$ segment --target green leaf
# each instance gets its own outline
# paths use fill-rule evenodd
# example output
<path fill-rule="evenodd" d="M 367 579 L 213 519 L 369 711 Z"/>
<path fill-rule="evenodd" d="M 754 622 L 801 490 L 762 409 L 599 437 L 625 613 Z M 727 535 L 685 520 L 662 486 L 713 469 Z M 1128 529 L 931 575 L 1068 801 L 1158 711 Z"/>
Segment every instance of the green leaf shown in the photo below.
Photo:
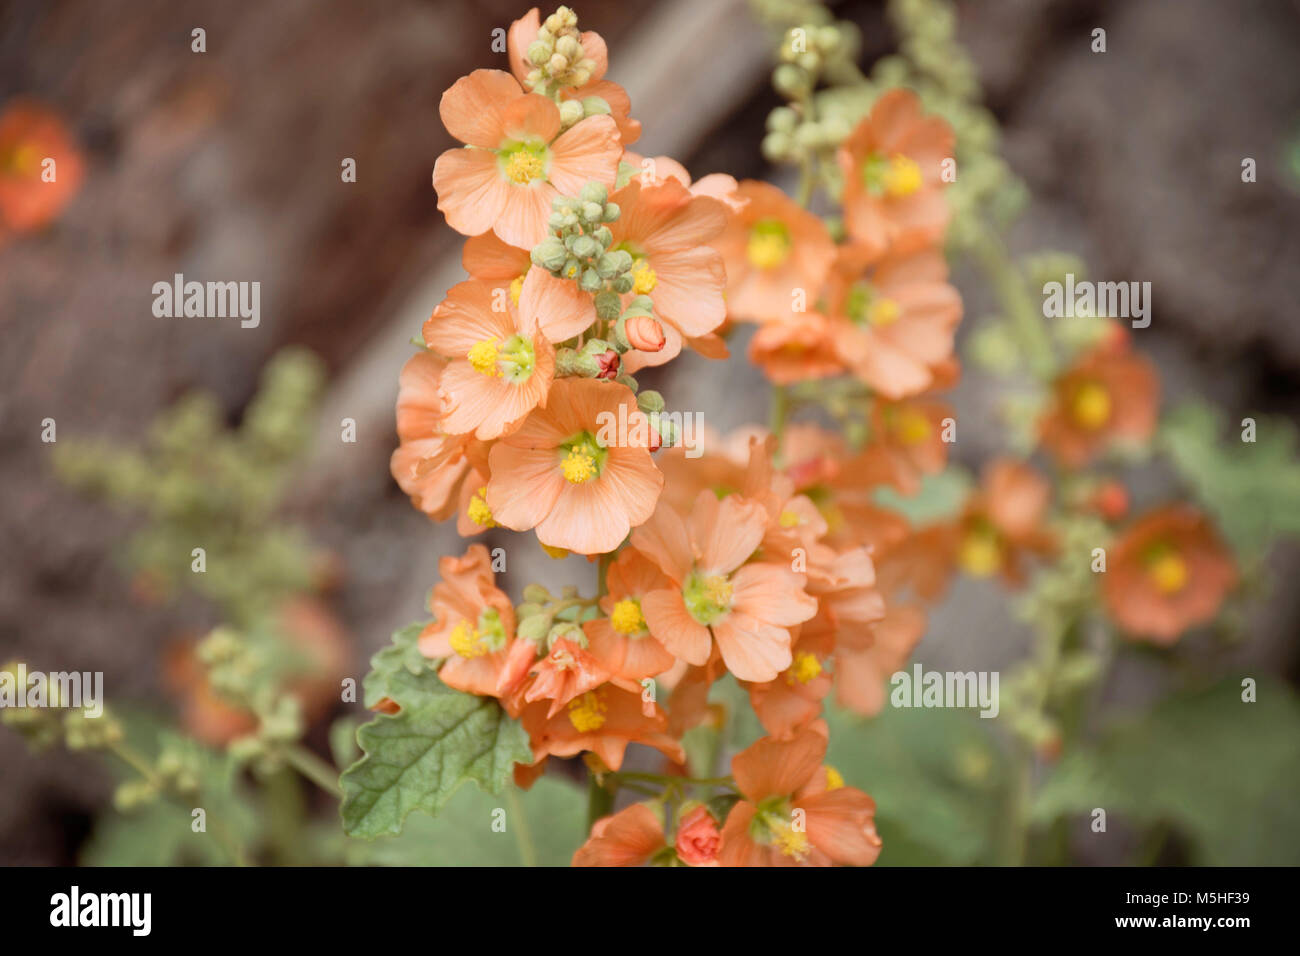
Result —
<path fill-rule="evenodd" d="M 499 793 L 517 762 L 530 762 L 532 757 L 527 735 L 520 725 L 506 716 L 496 699 L 468 694 L 446 687 L 427 666 L 417 675 L 400 665 L 367 682 L 368 700 L 372 684 L 401 707 L 396 715 L 381 714 L 358 730 L 357 737 L 365 756 L 342 774 L 343 798 L 341 813 L 346 834 L 369 837 L 400 832 L 406 817 L 417 808 L 435 816 L 465 780 L 473 780 L 491 793 Z"/>
<path fill-rule="evenodd" d="M 908 709 L 887 707 L 877 716 L 868 721 L 835 709 L 827 711 L 831 729 L 828 762 L 839 770 L 847 784 L 866 791 L 877 803 L 876 826 L 884 843 L 880 865 L 924 865 L 991 863 L 998 810 L 1002 801 L 999 781 L 1007 778 L 1001 768 L 1002 758 L 987 725 L 991 723 L 968 712 L 944 709 Z"/>
<path fill-rule="evenodd" d="M 876 490 L 875 497 L 878 504 L 901 514 L 915 526 L 943 520 L 953 517 L 958 513 L 968 497 L 973 483 L 969 474 L 962 468 L 950 465 L 944 471 L 923 477 L 919 491 L 914 496 L 904 496 L 888 486 L 882 486 Z"/>
<path fill-rule="evenodd" d="M 1254 442 L 1240 441 L 1240 431 L 1230 432 L 1229 440 L 1219 443 L 1221 418 L 1215 409 L 1195 401 L 1179 407 L 1168 416 L 1161 429 L 1160 442 L 1184 481 L 1191 487 L 1201 504 L 1212 513 L 1226 536 L 1243 556 L 1259 556 L 1275 536 L 1300 534 L 1300 509 L 1294 506 L 1300 499 L 1300 465 L 1296 453 L 1297 436 L 1294 424 L 1279 418 L 1257 418 Z"/>
<path fill-rule="evenodd" d="M 430 670 L 433 663 L 421 654 L 418 647 L 418 638 L 425 625 L 419 621 L 403 627 L 394 633 L 392 643 L 379 651 L 370 659 L 371 670 L 363 680 L 364 700 L 367 708 L 373 708 L 381 698 L 394 696 L 391 692 L 394 680 L 401 674 L 417 676 Z"/>
<path fill-rule="evenodd" d="M 1069 753 L 1039 791 L 1031 818 L 1041 825 L 1070 814 L 1086 814 L 1099 807 L 1145 823 L 1169 823 L 1190 840 L 1198 865 L 1297 865 L 1300 859 L 1300 726 L 1300 701 L 1282 684 L 1259 684 L 1256 703 L 1243 702 L 1240 684 L 1231 679 L 1205 690 L 1176 694 L 1159 703 L 1145 718 L 1127 718 L 1113 724 L 1094 747 Z"/>

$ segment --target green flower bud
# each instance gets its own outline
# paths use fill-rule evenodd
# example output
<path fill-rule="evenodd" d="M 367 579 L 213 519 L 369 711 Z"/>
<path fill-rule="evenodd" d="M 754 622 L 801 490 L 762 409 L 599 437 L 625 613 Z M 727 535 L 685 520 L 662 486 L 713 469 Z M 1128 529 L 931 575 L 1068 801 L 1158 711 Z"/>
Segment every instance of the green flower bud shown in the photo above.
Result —
<path fill-rule="evenodd" d="M 773 109 L 768 116 L 766 124 L 768 131 L 791 133 L 799 123 L 799 115 L 795 110 L 787 106 L 780 106 Z"/>
<path fill-rule="evenodd" d="M 603 281 L 594 268 L 588 268 L 583 273 L 579 282 L 579 287 L 584 291 L 594 293 L 600 290 L 603 285 Z"/>
<path fill-rule="evenodd" d="M 535 264 L 553 273 L 563 267 L 567 256 L 564 243 L 556 237 L 548 237 L 535 245 L 530 254 L 530 260 Z"/>
<path fill-rule="evenodd" d="M 637 397 L 637 404 L 639 409 L 646 413 L 655 413 L 662 412 L 665 406 L 663 396 L 658 391 L 652 390 L 647 390 L 640 393 Z"/>
<path fill-rule="evenodd" d="M 600 225 L 589 234 L 595 239 L 602 249 L 608 249 L 613 240 L 612 233 L 607 226 Z"/>
<path fill-rule="evenodd" d="M 581 102 L 573 100 L 565 100 L 559 104 L 559 109 L 562 127 L 568 128 L 575 124 L 584 118 L 584 108 Z"/>
<path fill-rule="evenodd" d="M 597 96 L 589 96 L 582 99 L 581 103 L 585 116 L 604 115 L 609 115 L 612 111 L 610 105 L 604 98 Z"/>
<path fill-rule="evenodd" d="M 584 220 L 589 223 L 596 223 L 600 221 L 603 215 L 603 208 L 602 204 L 596 203 L 585 203 L 582 208 L 581 215 Z"/>
<path fill-rule="evenodd" d="M 516 633 L 519 638 L 535 642 L 539 642 L 546 636 L 552 625 L 553 619 L 550 614 L 538 614 L 521 620 L 518 625 Z"/>
<path fill-rule="evenodd" d="M 773 74 L 773 87 L 781 94 L 788 97 L 795 97 L 810 88 L 810 79 L 806 72 L 793 64 L 783 63 L 776 68 Z"/>
<path fill-rule="evenodd" d="M 545 604 L 551 600 L 551 596 L 549 590 L 541 584 L 532 583 L 525 586 L 523 590 L 522 595 L 525 601 L 540 604 Z"/>
<path fill-rule="evenodd" d="M 614 320 L 619 317 L 621 310 L 621 302 L 619 294 L 606 290 L 598 293 L 595 297 L 595 307 L 598 318 L 605 320 Z M 608 260 L 610 256 L 602 256 L 597 265 L 598 272 L 602 273 L 599 265 Z"/>
<path fill-rule="evenodd" d="M 585 184 L 580 193 L 580 198 L 583 203 L 594 203 L 602 205 L 607 201 L 608 195 L 607 187 L 598 182 L 592 181 Z"/>
<path fill-rule="evenodd" d="M 623 273 L 611 283 L 613 290 L 621 294 L 624 294 L 631 291 L 635 282 L 632 277 Z"/>
<path fill-rule="evenodd" d="M 604 206 L 602 219 L 607 223 L 618 220 L 621 213 L 620 207 L 616 203 L 608 202 Z"/>
<path fill-rule="evenodd" d="M 527 50 L 527 57 L 530 63 L 537 67 L 541 67 L 545 65 L 550 58 L 552 50 L 549 44 L 539 39 L 530 44 Z"/>
<path fill-rule="evenodd" d="M 574 255 L 581 259 L 589 259 L 600 254 L 601 250 L 599 246 L 591 236 L 581 235 L 576 238 L 571 246 L 571 250 Z"/>

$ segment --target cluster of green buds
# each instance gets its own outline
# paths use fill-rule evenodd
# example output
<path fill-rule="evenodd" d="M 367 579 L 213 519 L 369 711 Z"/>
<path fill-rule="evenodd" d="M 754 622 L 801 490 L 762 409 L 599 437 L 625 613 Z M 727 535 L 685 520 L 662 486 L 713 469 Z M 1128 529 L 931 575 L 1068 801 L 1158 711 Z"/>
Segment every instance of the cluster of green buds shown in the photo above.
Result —
<path fill-rule="evenodd" d="M 114 805 L 117 810 L 127 813 L 157 801 L 160 796 L 169 796 L 187 800 L 196 797 L 201 788 L 201 756 L 194 742 L 178 738 L 164 739 L 159 757 L 150 765 L 142 765 L 135 767 L 142 775 L 119 784 L 114 794 Z"/>
<path fill-rule="evenodd" d="M 861 78 L 854 61 L 859 43 L 857 28 L 851 23 L 838 22 L 819 25 L 809 23 L 787 29 L 778 52 L 780 61 L 773 73 L 773 87 L 792 104 L 773 109 L 767 120 L 767 132 L 762 143 L 764 156 L 774 162 L 806 164 L 816 156 L 833 152 L 848 135 L 855 120 L 851 110 L 834 109 L 834 100 L 821 94 L 814 100 L 813 93 L 820 81 L 839 82 L 858 82 Z"/>
<path fill-rule="evenodd" d="M 256 699 L 262 695 L 268 683 L 268 662 L 261 650 L 239 632 L 229 627 L 218 627 L 199 643 L 197 650 L 198 659 L 206 666 L 209 683 L 218 694 L 233 703 L 250 708 Z"/>
<path fill-rule="evenodd" d="M 860 37 L 855 24 L 841 21 L 824 25 L 806 24 L 792 27 L 786 31 L 778 51 L 779 62 L 773 73 L 773 85 L 777 92 L 791 100 L 799 101 L 807 99 L 820 80 L 843 81 L 856 75 L 855 59 L 860 45 Z"/>
<path fill-rule="evenodd" d="M 583 621 L 592 620 L 600 616 L 600 610 L 595 600 L 581 597 L 576 587 L 564 586 L 559 596 L 552 595 L 547 588 L 539 584 L 528 584 L 523 591 L 524 602 L 516 608 L 518 624 L 516 633 L 518 637 L 538 644 L 541 653 L 547 653 L 558 640 L 565 639 L 585 648 L 587 640 L 581 625 Z"/>
<path fill-rule="evenodd" d="M 281 695 L 270 701 L 264 701 L 256 710 L 259 721 L 258 729 L 253 733 L 237 739 L 230 744 L 229 753 L 237 762 L 251 764 L 255 772 L 264 776 L 274 773 L 284 765 L 284 749 L 299 740 L 305 729 L 299 701 L 291 695 Z"/>
<path fill-rule="evenodd" d="M 561 6 L 543 22 L 536 37 L 526 50 L 527 59 L 533 68 L 525 78 L 525 86 L 532 91 L 551 96 L 561 89 L 585 86 L 594 79 L 597 63 L 583 50 L 577 16 L 568 6 Z"/>
<path fill-rule="evenodd" d="M 548 223 L 553 233 L 531 250 L 531 262 L 558 277 L 575 280 L 584 291 L 597 294 L 607 286 L 617 292 L 630 292 L 635 281 L 628 274 L 633 264 L 632 256 L 623 250 L 609 251 L 613 238 L 607 224 L 617 220 L 620 214 L 618 205 L 609 201 L 606 186 L 592 182 L 585 185 L 578 197 L 555 197 Z"/>
<path fill-rule="evenodd" d="M 70 750 L 100 750 L 108 748 L 122 741 L 124 737 L 124 729 L 119 721 L 106 710 L 93 717 L 82 710 L 71 710 L 64 716 L 63 725 L 65 746 Z"/>

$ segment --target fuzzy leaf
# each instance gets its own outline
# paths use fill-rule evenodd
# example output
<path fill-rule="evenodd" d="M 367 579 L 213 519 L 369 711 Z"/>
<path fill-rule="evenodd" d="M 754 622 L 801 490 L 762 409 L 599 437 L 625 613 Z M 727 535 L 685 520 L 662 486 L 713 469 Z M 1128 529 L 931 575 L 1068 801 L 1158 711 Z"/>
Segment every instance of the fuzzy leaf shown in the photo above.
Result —
<path fill-rule="evenodd" d="M 342 775 L 343 801 L 341 810 L 344 828 L 349 835 L 369 837 L 400 832 L 405 818 L 415 809 L 436 815 L 465 780 L 473 780 L 490 793 L 499 793 L 516 763 L 532 760 L 527 735 L 519 724 L 506 716 L 496 699 L 468 694 L 446 687 L 429 667 L 414 675 L 406 666 L 395 666 L 367 685 L 367 699 L 373 686 L 401 706 L 397 715 L 381 714 L 358 730 L 357 739 L 365 755 Z"/>

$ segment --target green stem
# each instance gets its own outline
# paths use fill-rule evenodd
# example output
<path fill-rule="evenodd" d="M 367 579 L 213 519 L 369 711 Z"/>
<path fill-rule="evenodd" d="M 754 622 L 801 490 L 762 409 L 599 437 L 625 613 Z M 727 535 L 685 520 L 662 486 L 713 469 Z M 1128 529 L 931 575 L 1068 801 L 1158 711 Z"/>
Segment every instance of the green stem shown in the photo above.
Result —
<path fill-rule="evenodd" d="M 615 796 L 615 791 L 601 783 L 597 775 L 589 772 L 588 801 L 588 830 L 592 827 L 596 821 L 609 814 L 613 808 Z"/>
<path fill-rule="evenodd" d="M 1056 361 L 1050 338 L 1042 319 L 1041 313 L 1030 295 L 1022 274 L 1012 260 L 1001 238 L 990 229 L 984 228 L 979 240 L 972 245 L 975 257 L 990 279 L 1001 302 L 1004 311 L 1026 355 L 1030 369 L 1039 380 L 1049 380 L 1054 376 Z"/>
<path fill-rule="evenodd" d="M 783 435 L 789 411 L 789 394 L 786 387 L 781 385 L 774 385 L 772 391 L 769 424 L 770 431 L 779 441 Z"/>
<path fill-rule="evenodd" d="M 282 753 L 287 763 L 309 780 L 334 797 L 341 798 L 342 792 L 338 779 L 339 775 L 336 769 L 308 749 L 298 744 L 291 744 L 282 749 Z"/>
<path fill-rule="evenodd" d="M 528 824 L 527 818 L 518 795 L 517 790 L 512 787 L 506 787 L 506 799 L 511 822 L 522 864 L 526 867 L 534 867 L 538 865 L 537 855 Z"/>

